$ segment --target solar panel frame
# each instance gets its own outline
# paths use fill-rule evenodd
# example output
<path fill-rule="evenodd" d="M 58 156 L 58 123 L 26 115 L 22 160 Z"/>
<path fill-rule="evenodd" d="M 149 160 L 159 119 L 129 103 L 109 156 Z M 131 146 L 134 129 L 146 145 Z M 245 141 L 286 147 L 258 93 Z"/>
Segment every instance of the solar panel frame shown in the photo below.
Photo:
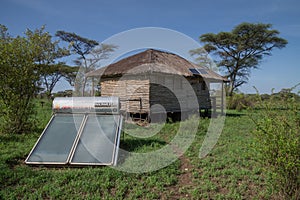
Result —
<path fill-rule="evenodd" d="M 113 166 L 116 166 L 117 165 L 118 157 L 120 142 L 121 135 L 123 123 L 123 117 L 124 116 L 120 115 L 120 119 L 118 129 L 118 131 L 117 138 L 118 136 L 117 141 L 116 150 L 114 160 Z"/>
<path fill-rule="evenodd" d="M 88 120 L 89 117 L 94 117 L 89 114 L 86 117 L 85 125 L 84 126 L 81 131 L 78 135 L 78 137 L 74 145 L 75 146 L 70 155 L 69 162 L 70 165 L 80 166 L 85 165 L 91 165 L 95 166 L 102 165 L 111 165 L 115 166 L 117 163 L 118 156 L 118 152 L 120 141 L 121 129 L 123 121 L 123 117 L 121 115 L 113 115 L 114 119 L 117 116 L 118 118 L 117 122 L 115 122 L 116 128 L 116 129 L 114 132 L 114 144 L 113 142 L 114 147 L 113 148 L 111 162 L 103 163 L 105 162 L 74 162 L 73 160 L 76 153 L 76 151 L 79 147 L 82 136 L 84 133 Z M 102 115 L 97 115 L 100 116 L 104 116 Z"/>
<path fill-rule="evenodd" d="M 72 153 L 77 146 L 77 140 L 79 140 L 79 138 L 83 129 L 85 126 L 87 120 L 87 116 L 85 113 L 84 118 L 82 122 L 82 124 L 80 128 L 77 133 L 76 137 L 74 141 L 71 149 L 69 153 L 67 163 L 66 163 L 67 165 L 70 161 L 72 154 Z"/>
<path fill-rule="evenodd" d="M 25 160 L 25 163 L 28 164 L 37 164 L 36 162 L 32 162 L 28 161 L 35 149 L 39 143 L 41 139 L 45 133 L 48 127 L 51 123 L 53 119 L 55 116 L 56 115 L 52 115 L 49 121 L 43 131 L 42 134 L 41 134 L 33 147 Z"/>
<path fill-rule="evenodd" d="M 32 149 L 27 157 L 25 161 L 26 164 L 30 164 L 47 165 L 64 165 L 68 164 L 70 155 L 74 146 L 77 136 L 78 138 L 78 133 L 80 132 L 83 127 L 85 123 L 85 115 L 83 114 L 53 114 L 51 118 L 40 136 Z M 55 161 L 42 161 L 42 158 L 41 161 L 30 161 L 30 159 L 33 155 L 37 149 L 40 144 L 40 143 L 48 132 L 47 132 L 49 129 L 51 125 L 58 116 L 72 116 L 72 117 L 76 116 L 80 116 L 81 115 L 82 117 L 81 122 L 79 127 L 77 131 L 76 130 L 76 135 L 70 149 L 66 159 L 65 158 L 65 162 Z"/>

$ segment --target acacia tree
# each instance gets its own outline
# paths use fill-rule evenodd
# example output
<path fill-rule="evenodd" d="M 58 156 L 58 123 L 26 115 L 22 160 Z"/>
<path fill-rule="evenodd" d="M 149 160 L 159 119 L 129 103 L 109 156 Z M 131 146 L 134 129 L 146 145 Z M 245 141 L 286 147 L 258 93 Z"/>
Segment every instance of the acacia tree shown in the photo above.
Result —
<path fill-rule="evenodd" d="M 72 67 L 67 65 L 63 63 L 59 63 L 55 64 L 51 64 L 46 67 L 42 67 L 40 68 L 41 80 L 45 88 L 46 93 L 49 99 L 51 95 L 54 88 L 59 81 L 63 78 L 72 86 L 74 85 L 74 80 L 76 76 L 77 72 L 79 68 L 77 67 Z"/>
<path fill-rule="evenodd" d="M 72 86 L 76 85 L 75 84 L 75 81 L 79 68 L 78 66 L 72 66 L 72 67 L 65 65 L 63 65 L 60 69 L 60 71 L 62 75 L 63 78 Z"/>
<path fill-rule="evenodd" d="M 200 66 L 203 67 L 205 67 L 212 70 L 218 70 L 215 64 L 211 58 L 209 56 L 208 52 L 203 48 L 199 48 L 191 50 L 189 52 L 192 57 L 195 57 L 195 63 Z"/>
<path fill-rule="evenodd" d="M 85 89 L 87 80 L 85 76 L 85 74 L 95 69 L 96 64 L 100 61 L 100 60 L 105 59 L 108 57 L 109 53 L 113 52 L 115 48 L 118 48 L 116 46 L 108 44 L 99 44 L 97 41 L 85 38 L 73 33 L 62 31 L 57 31 L 56 36 L 60 38 L 62 40 L 69 43 L 69 46 L 73 54 L 77 54 L 79 57 L 74 61 L 77 66 L 82 66 L 78 72 L 77 77 L 76 85 L 75 89 L 81 88 L 81 95 L 84 96 Z"/>
<path fill-rule="evenodd" d="M 285 39 L 278 37 L 279 31 L 272 29 L 272 24 L 254 23 L 241 23 L 230 32 L 221 32 L 217 34 L 211 33 L 204 34 L 200 36 L 200 41 L 204 43 L 204 49 L 209 53 L 213 53 L 216 57 L 216 62 L 218 66 L 224 69 L 225 75 L 229 80 L 228 91 L 228 95 L 231 96 L 236 89 L 245 83 L 247 83 L 252 69 L 258 68 L 259 65 L 264 56 L 270 56 L 272 50 L 276 48 L 280 49 L 286 46 L 287 42 Z"/>

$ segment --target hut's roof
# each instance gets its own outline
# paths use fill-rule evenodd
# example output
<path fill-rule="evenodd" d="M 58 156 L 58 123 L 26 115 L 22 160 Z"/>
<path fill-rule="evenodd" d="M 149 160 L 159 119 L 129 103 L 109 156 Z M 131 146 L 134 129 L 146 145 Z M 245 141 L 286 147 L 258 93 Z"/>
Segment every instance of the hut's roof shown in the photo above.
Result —
<path fill-rule="evenodd" d="M 129 74 L 136 75 L 134 74 L 155 73 L 162 73 L 182 75 L 187 77 L 192 76 L 196 76 L 189 69 L 204 69 L 206 73 L 197 74 L 204 78 L 210 79 L 227 81 L 228 80 L 213 71 L 203 67 L 201 67 L 175 54 L 152 49 L 149 49 L 145 51 L 128 57 L 111 64 L 105 67 L 100 68 L 86 74 L 87 77 L 110 77 L 121 76 L 125 74 Z"/>

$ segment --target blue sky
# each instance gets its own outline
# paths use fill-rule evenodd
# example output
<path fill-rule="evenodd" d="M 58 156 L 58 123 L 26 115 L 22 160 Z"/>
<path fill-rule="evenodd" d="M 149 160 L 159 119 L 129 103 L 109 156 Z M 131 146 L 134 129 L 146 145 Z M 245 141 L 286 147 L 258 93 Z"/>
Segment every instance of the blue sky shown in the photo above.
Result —
<path fill-rule="evenodd" d="M 200 35 L 209 32 L 216 33 L 223 31 L 229 31 L 235 26 L 242 22 L 255 22 L 269 23 L 273 24 L 273 28 L 281 32 L 280 36 L 288 40 L 289 44 L 284 49 L 273 51 L 273 55 L 264 59 L 260 66 L 260 69 L 252 71 L 249 83 L 240 88 L 242 92 L 251 93 L 256 92 L 251 86 L 256 86 L 261 93 L 269 93 L 273 87 L 277 91 L 283 88 L 291 87 L 300 82 L 300 69 L 298 61 L 300 56 L 300 0 L 294 0 L 209 0 L 200 1 L 192 0 L 178 1 L 156 0 L 148 1 L 138 0 L 87 0 L 83 1 L 55 0 L 1 0 L 0 15 L 0 24 L 6 25 L 13 36 L 22 35 L 27 28 L 34 29 L 39 28 L 43 25 L 46 25 L 46 30 L 54 35 L 57 30 L 64 30 L 70 32 L 74 32 L 84 37 L 97 40 L 101 42 L 118 33 L 135 28 L 148 27 L 159 27 L 171 29 L 182 33 L 197 41 Z M 63 84 L 56 89 L 62 89 Z"/>

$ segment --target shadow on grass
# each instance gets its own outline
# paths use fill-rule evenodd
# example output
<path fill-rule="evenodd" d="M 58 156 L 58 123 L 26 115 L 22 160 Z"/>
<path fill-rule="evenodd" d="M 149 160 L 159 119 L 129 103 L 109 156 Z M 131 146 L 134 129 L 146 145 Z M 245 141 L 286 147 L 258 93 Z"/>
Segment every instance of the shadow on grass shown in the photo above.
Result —
<path fill-rule="evenodd" d="M 120 145 L 121 148 L 127 151 L 129 151 L 131 152 L 139 150 L 143 148 L 151 148 L 151 149 L 159 146 L 163 146 L 167 144 L 165 141 L 156 139 L 140 139 L 134 138 L 136 139 L 132 139 L 126 138 L 128 139 L 122 139 Z"/>
<path fill-rule="evenodd" d="M 246 115 L 245 113 L 226 113 L 226 117 L 240 117 Z"/>
<path fill-rule="evenodd" d="M 123 149 L 119 151 L 118 162 L 117 160 L 118 165 L 120 165 L 124 164 L 129 157 L 131 157 L 131 153 L 143 153 L 152 152 L 158 149 L 160 149 L 164 146 L 167 145 L 167 142 L 157 139 L 152 139 L 146 138 L 148 139 L 141 139 L 137 138 L 133 139 L 131 138 L 121 139 L 120 148 Z M 136 160 L 134 161 L 132 160 L 130 161 L 134 163 L 139 161 Z M 135 167 L 137 166 L 132 166 Z"/>

